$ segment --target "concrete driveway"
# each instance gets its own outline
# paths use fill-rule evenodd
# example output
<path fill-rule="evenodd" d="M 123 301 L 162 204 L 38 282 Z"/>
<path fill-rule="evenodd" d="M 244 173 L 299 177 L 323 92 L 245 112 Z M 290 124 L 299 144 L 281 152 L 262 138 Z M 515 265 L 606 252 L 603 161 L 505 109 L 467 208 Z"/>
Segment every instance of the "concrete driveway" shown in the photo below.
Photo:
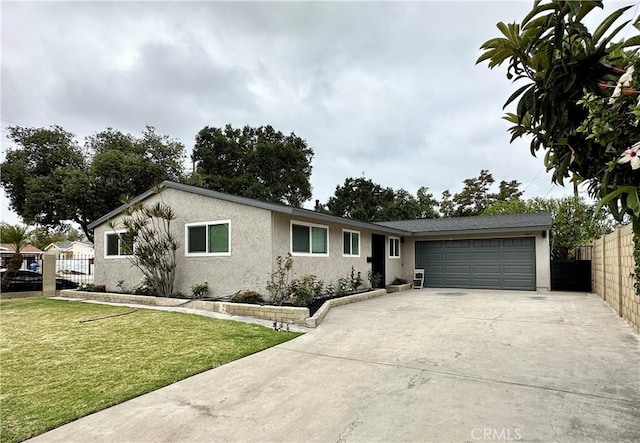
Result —
<path fill-rule="evenodd" d="M 421 442 L 526 441 L 531 442 L 640 441 L 640 337 L 595 294 L 475 291 L 443 289 L 403 292 L 333 309 L 319 328 L 300 338 L 196 376 L 87 417 L 40 436 L 32 441 L 134 441 L 347 442 L 400 441 Z"/>

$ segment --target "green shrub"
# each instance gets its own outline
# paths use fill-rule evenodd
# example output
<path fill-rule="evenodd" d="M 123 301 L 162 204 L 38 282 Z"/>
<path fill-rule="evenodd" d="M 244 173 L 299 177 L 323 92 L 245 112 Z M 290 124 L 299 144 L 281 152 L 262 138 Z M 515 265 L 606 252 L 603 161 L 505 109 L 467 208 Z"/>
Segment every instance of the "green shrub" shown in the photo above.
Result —
<path fill-rule="evenodd" d="M 290 290 L 291 290 L 289 282 L 293 268 L 293 260 L 291 254 L 288 253 L 285 257 L 279 256 L 276 259 L 277 270 L 271 273 L 270 279 L 267 283 L 266 288 L 270 295 L 271 302 L 276 305 L 280 305 L 290 297 Z"/>
<path fill-rule="evenodd" d="M 253 291 L 244 291 L 234 295 L 231 299 L 232 302 L 237 303 L 262 304 L 264 302 L 263 296 L 257 292 Z"/>
<path fill-rule="evenodd" d="M 351 283 L 349 279 L 350 278 L 339 278 L 337 283 L 336 290 L 336 295 L 344 295 L 349 291 L 351 287 Z"/>
<path fill-rule="evenodd" d="M 78 290 L 82 291 L 93 292 L 106 292 L 106 286 L 104 285 L 96 285 L 92 283 L 84 283 L 86 284 L 81 284 L 78 289 Z"/>
<path fill-rule="evenodd" d="M 371 287 L 371 288 L 375 288 L 379 287 L 380 283 L 381 283 L 382 277 L 379 273 L 374 273 L 370 270 L 368 273 L 367 277 L 370 283 Z"/>
<path fill-rule="evenodd" d="M 324 283 L 315 276 L 313 275 L 305 275 L 297 279 L 294 279 L 291 283 L 291 301 L 294 306 L 309 306 L 313 301 L 321 296 Z"/>
<path fill-rule="evenodd" d="M 193 285 L 191 288 L 193 298 L 196 299 L 202 298 L 208 295 L 209 291 L 208 282 L 203 282 L 205 283 Z"/>
<path fill-rule="evenodd" d="M 359 270 L 356 274 L 355 269 L 355 268 L 356 267 L 352 266 L 350 274 L 349 283 L 351 290 L 356 291 L 357 291 L 358 287 L 362 285 L 363 281 L 362 276 L 360 271 Z"/>
<path fill-rule="evenodd" d="M 158 296 L 154 288 L 148 281 L 145 276 L 139 284 L 134 287 L 131 292 L 132 294 L 137 295 Z"/>

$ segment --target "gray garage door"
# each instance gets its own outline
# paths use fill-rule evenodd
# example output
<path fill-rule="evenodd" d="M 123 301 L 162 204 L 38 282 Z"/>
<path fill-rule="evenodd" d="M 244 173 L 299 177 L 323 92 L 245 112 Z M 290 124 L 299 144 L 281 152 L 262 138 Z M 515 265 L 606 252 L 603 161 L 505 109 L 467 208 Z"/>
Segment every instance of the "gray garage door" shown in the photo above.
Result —
<path fill-rule="evenodd" d="M 535 247 L 533 238 L 512 238 L 508 239 L 460 240 L 430 241 L 416 241 L 416 267 L 425 269 L 425 287 L 499 289 L 535 290 Z"/>

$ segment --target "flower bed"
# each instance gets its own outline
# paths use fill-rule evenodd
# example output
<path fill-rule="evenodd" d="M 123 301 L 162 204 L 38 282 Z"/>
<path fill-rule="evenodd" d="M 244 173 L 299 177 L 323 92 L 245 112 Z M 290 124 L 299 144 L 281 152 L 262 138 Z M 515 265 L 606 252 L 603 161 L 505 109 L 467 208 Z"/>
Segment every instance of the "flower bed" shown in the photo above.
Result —
<path fill-rule="evenodd" d="M 322 303 L 314 314 L 310 315 L 310 309 L 306 307 L 284 306 L 265 305 L 216 301 L 171 298 L 115 293 L 108 293 L 71 290 L 63 290 L 59 292 L 60 296 L 70 298 L 91 300 L 115 303 L 129 303 L 153 306 L 180 307 L 240 316 L 247 316 L 261 319 L 305 326 L 315 328 L 321 322 L 332 307 L 347 304 L 387 294 L 385 289 L 379 289 L 355 294 L 321 299 Z"/>

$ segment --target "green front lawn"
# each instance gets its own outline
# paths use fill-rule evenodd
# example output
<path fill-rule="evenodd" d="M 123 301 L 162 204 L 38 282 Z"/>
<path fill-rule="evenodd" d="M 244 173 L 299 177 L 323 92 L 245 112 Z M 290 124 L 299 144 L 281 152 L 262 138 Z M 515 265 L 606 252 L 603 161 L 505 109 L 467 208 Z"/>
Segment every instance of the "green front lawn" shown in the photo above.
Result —
<path fill-rule="evenodd" d="M 37 299 L 0 300 L 0 442 L 21 441 L 81 417 L 167 385 L 190 376 L 232 361 L 294 338 L 300 334 L 279 332 L 257 325 L 213 319 L 196 315 L 140 309 L 130 314 L 83 323 L 79 321 L 130 312 L 130 308 L 37 298 Z"/>

